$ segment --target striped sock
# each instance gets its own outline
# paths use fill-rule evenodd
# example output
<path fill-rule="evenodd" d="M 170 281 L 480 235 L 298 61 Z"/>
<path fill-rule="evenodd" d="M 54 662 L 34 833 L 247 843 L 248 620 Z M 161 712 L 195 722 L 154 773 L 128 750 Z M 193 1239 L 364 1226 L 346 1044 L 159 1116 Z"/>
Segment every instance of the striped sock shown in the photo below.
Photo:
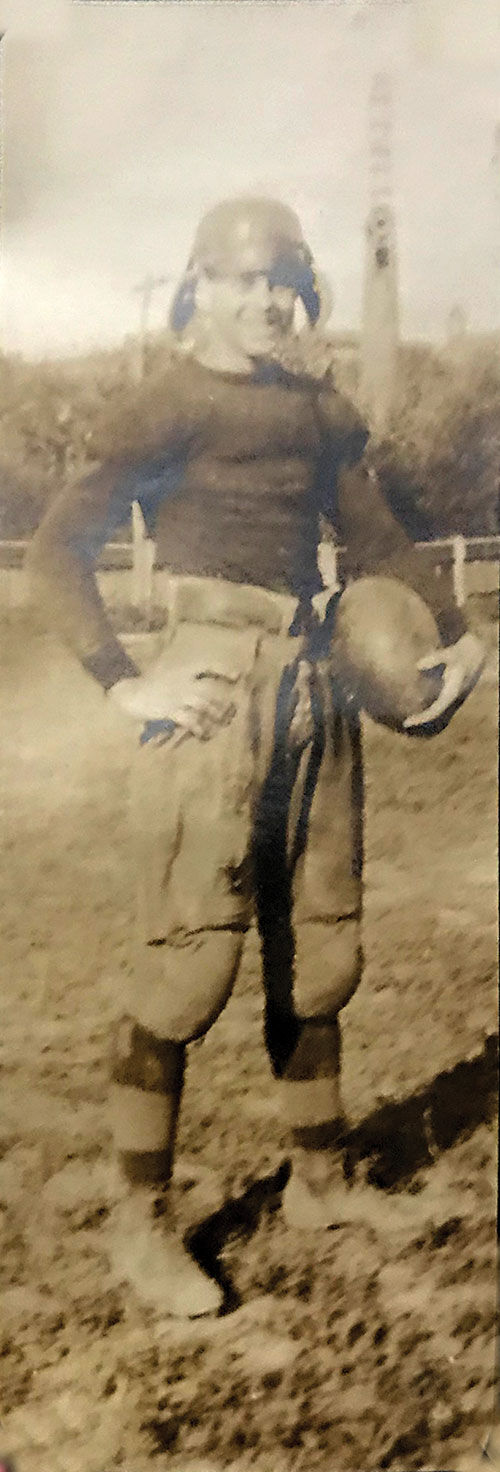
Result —
<path fill-rule="evenodd" d="M 120 1024 L 115 1044 L 115 1054 L 113 1062 L 110 1104 L 111 1127 L 115 1144 L 126 1178 L 130 1183 L 166 1185 L 171 1175 L 177 1125 L 184 1077 L 185 1045 L 158 1038 L 132 1019 L 127 1018 Z"/>
<path fill-rule="evenodd" d="M 344 1128 L 340 1084 L 341 1041 L 338 1018 L 330 1022 L 306 1020 L 303 1024 L 299 1038 L 280 1084 L 283 1111 L 291 1130 L 293 1145 L 305 1150 L 320 1151 L 340 1142 Z"/>

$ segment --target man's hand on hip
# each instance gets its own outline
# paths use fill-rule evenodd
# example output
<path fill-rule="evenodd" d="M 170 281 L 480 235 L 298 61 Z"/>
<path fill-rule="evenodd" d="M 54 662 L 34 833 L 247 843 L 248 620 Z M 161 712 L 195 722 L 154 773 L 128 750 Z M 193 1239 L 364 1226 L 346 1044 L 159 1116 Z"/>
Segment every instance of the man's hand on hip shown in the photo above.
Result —
<path fill-rule="evenodd" d="M 202 740 L 208 740 L 218 727 L 228 724 L 235 714 L 233 688 L 239 677 L 238 672 L 225 674 L 181 669 L 162 676 L 161 680 L 152 678 L 147 674 L 118 681 L 110 690 L 109 697 L 125 714 L 141 722 L 169 724 Z"/>
<path fill-rule="evenodd" d="M 427 709 L 406 719 L 403 726 L 409 734 L 433 734 L 444 727 L 475 686 L 484 667 L 485 653 L 479 639 L 471 632 L 466 632 L 455 644 L 435 650 L 419 662 L 418 667 L 421 671 L 439 670 L 442 674 L 442 687 L 436 699 Z"/>

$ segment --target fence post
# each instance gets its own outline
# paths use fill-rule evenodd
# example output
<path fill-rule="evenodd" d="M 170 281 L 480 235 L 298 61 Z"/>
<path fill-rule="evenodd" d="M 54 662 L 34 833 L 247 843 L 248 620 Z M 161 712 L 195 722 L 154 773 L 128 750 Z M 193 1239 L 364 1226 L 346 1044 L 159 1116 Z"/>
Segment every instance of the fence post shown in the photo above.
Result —
<path fill-rule="evenodd" d="M 155 553 L 155 545 L 152 539 L 148 538 L 146 527 L 142 511 L 138 502 L 134 501 L 132 508 L 133 555 L 132 576 L 132 604 L 147 620 L 151 616 L 153 593 L 153 569 Z"/>
<path fill-rule="evenodd" d="M 465 569 L 467 550 L 465 538 L 460 533 L 453 538 L 453 583 L 455 600 L 458 607 L 463 607 L 466 602 Z"/>

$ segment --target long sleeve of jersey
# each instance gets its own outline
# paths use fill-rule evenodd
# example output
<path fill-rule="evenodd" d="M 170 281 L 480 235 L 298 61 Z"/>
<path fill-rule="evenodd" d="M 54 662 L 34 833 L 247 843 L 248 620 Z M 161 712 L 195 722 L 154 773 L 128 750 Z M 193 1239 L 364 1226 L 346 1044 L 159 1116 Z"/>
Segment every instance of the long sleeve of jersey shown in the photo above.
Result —
<path fill-rule="evenodd" d="M 35 536 L 27 560 L 32 594 L 46 624 L 62 636 L 65 642 L 106 689 L 120 679 L 138 672 L 113 633 L 96 581 L 95 562 L 103 545 L 118 527 L 127 521 L 134 497 L 130 490 L 130 478 L 124 475 L 122 467 L 112 464 L 90 476 L 84 481 L 56 497 Z"/>
<path fill-rule="evenodd" d="M 138 501 L 150 531 L 154 530 L 158 498 L 166 499 L 175 491 L 184 470 L 185 455 L 167 446 L 152 455 L 108 463 L 73 487 L 65 489 L 56 497 L 35 536 L 27 561 L 32 590 L 46 624 L 54 628 L 104 688 L 108 689 L 119 679 L 135 674 L 137 670 L 114 634 L 98 586 L 95 570 L 100 551 L 116 530 L 129 521 L 133 502 Z"/>
<path fill-rule="evenodd" d="M 365 464 L 361 463 L 351 468 L 341 468 L 338 475 L 337 521 L 341 540 L 346 544 L 346 567 L 353 576 L 373 574 L 396 576 L 419 593 L 434 614 L 442 641 L 446 645 L 457 641 L 466 630 L 467 626 L 461 612 L 455 604 L 449 578 L 444 571 L 438 576 L 425 562 L 423 557 L 392 512 L 376 477 L 371 475 Z"/>
<path fill-rule="evenodd" d="M 129 520 L 134 499 L 139 501 L 148 524 L 150 507 L 155 505 L 159 484 L 165 496 L 175 487 L 187 454 L 192 425 L 169 377 L 165 386 L 160 382 L 155 395 L 137 385 L 113 412 L 104 412 L 96 426 L 94 440 L 95 458 L 103 461 L 102 466 L 75 485 L 64 488 L 51 504 L 33 540 L 26 563 L 33 595 L 45 623 L 56 631 L 105 690 L 119 680 L 138 672 L 114 634 L 96 581 L 95 568 L 100 551 L 115 531 Z"/>
<path fill-rule="evenodd" d="M 345 568 L 351 576 L 384 575 L 397 577 L 418 592 L 434 614 L 443 644 L 457 642 L 468 626 L 454 601 L 450 577 L 444 571 L 437 577 L 391 510 L 378 477 L 370 468 L 369 434 L 353 406 L 341 394 L 333 393 L 322 397 L 322 418 L 327 434 L 323 481 L 323 509 L 325 516 L 333 522 L 339 542 L 345 545 Z"/>

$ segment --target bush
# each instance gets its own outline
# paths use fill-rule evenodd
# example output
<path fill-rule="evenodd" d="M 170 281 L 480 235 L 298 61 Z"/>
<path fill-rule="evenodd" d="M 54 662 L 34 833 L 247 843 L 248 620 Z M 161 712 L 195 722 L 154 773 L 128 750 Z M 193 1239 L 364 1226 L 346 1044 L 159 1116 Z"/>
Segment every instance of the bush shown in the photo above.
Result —
<path fill-rule="evenodd" d="M 28 536 L 35 528 L 52 496 L 64 485 L 87 473 L 102 456 L 97 426 L 117 419 L 120 404 L 126 405 L 129 413 L 146 386 L 133 384 L 135 343 L 126 343 L 118 350 L 93 354 L 73 360 L 35 363 L 25 361 L 18 355 L 0 357 L 0 415 L 2 446 L 0 473 L 0 536 Z M 152 346 L 150 371 L 153 377 L 169 358 L 169 341 L 160 335 Z"/>
<path fill-rule="evenodd" d="M 428 350 L 402 355 L 400 391 L 386 439 L 378 451 L 377 464 L 389 498 L 396 512 L 408 523 L 411 533 L 420 537 L 445 536 L 459 532 L 469 536 L 497 534 L 498 530 L 498 493 L 500 481 L 500 353 L 494 345 L 474 345 L 473 339 L 470 346 L 465 345 L 458 360 Z"/>

